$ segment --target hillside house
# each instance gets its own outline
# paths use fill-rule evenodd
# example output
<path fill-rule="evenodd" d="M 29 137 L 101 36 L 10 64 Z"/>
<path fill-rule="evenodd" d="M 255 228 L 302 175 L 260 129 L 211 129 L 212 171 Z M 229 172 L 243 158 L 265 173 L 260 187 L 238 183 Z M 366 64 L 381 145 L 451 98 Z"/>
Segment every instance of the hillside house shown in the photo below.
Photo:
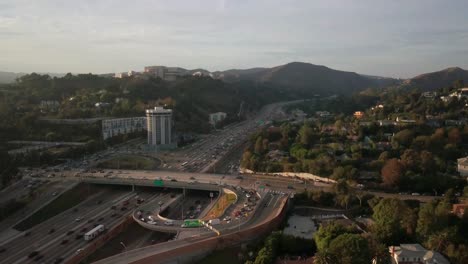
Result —
<path fill-rule="evenodd" d="M 392 264 L 451 264 L 448 260 L 438 252 L 426 249 L 419 244 L 402 244 L 399 246 L 390 246 L 389 249 Z"/>

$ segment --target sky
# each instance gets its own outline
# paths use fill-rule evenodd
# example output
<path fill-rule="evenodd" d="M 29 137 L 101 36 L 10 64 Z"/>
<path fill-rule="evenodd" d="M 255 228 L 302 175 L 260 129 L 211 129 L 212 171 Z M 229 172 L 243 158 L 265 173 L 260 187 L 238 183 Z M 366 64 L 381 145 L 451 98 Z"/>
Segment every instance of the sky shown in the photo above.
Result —
<path fill-rule="evenodd" d="M 203 68 L 211 71 L 235 68 L 268 67 L 299 61 L 322 65 L 335 69 L 382 76 L 408 78 L 419 74 L 456 66 L 468 69 L 468 1 L 464 0 L 305 0 L 301 1 L 283 0 L 89 0 L 70 1 L 58 0 L 0 0 L 0 71 L 24 72 L 87 73 L 106 73 L 133 70 L 140 71 L 147 65 L 179 66 L 190 69 Z"/>

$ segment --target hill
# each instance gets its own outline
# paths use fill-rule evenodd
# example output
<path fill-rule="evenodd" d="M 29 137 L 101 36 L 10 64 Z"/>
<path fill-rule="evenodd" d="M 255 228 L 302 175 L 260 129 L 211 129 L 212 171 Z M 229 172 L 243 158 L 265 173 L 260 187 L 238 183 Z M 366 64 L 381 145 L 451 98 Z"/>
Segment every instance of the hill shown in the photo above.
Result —
<path fill-rule="evenodd" d="M 468 81 L 468 71 L 458 67 L 452 67 L 443 70 L 419 75 L 410 79 L 405 80 L 401 87 L 410 89 L 417 88 L 423 91 L 432 91 L 441 88 L 447 87 L 453 85 L 454 82 L 458 80 L 464 80 L 466 84 Z"/>
<path fill-rule="evenodd" d="M 16 79 L 26 74 L 24 73 L 20 73 L 6 72 L 0 71 L 0 85 L 1 83 L 5 84 L 7 83 L 11 83 L 15 82 Z"/>
<path fill-rule="evenodd" d="M 374 77 L 362 75 L 356 73 L 336 70 L 323 66 L 300 62 L 293 62 L 287 64 L 270 68 L 254 68 L 242 70 L 237 69 L 220 72 L 215 72 L 214 76 L 227 82 L 232 82 L 242 80 L 247 80 L 259 83 L 264 83 L 299 96 L 309 96 L 315 94 L 329 95 L 330 94 L 351 94 L 369 88 L 378 88 L 399 83 L 398 80 L 390 78 Z"/>

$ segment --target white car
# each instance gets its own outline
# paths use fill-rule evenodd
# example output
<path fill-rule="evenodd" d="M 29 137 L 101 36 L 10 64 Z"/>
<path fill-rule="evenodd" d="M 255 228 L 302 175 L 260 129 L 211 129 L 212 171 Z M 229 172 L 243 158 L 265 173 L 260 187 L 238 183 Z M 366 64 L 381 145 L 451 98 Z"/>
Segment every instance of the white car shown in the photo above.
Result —
<path fill-rule="evenodd" d="M 157 225 L 157 222 L 156 222 L 152 220 L 151 220 L 146 223 L 153 225 Z"/>

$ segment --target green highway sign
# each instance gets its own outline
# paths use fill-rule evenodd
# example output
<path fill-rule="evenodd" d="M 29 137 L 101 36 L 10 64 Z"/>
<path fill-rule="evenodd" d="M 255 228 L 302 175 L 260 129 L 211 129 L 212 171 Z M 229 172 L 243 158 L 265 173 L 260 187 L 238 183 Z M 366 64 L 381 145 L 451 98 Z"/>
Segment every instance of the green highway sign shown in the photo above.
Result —
<path fill-rule="evenodd" d="M 155 185 L 153 186 L 164 186 L 163 180 L 154 180 L 153 184 Z"/>
<path fill-rule="evenodd" d="M 202 226 L 202 223 L 197 219 L 191 220 L 193 219 L 187 219 L 185 220 L 184 221 L 184 227 L 190 228 L 193 227 L 198 227 Z"/>

